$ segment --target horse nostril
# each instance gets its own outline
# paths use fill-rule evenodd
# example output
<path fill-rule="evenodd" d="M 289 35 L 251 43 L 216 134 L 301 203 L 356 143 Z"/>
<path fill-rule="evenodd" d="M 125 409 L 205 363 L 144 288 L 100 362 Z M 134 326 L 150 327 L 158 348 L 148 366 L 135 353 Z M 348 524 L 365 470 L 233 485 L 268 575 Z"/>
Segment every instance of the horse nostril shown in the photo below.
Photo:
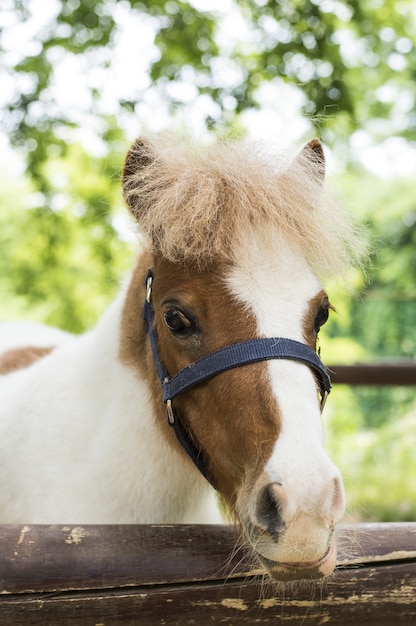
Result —
<path fill-rule="evenodd" d="M 278 534 L 284 530 L 285 524 L 282 518 L 282 509 L 281 494 L 282 488 L 279 483 L 268 483 L 261 491 L 258 497 L 256 509 L 257 522 L 262 527 L 270 534 L 275 541 L 278 539 Z"/>
<path fill-rule="evenodd" d="M 344 513 L 345 507 L 345 494 L 344 487 L 342 481 L 340 477 L 335 477 L 333 483 L 333 489 L 331 507 L 331 515 L 333 523 L 337 523 L 342 517 Z"/>

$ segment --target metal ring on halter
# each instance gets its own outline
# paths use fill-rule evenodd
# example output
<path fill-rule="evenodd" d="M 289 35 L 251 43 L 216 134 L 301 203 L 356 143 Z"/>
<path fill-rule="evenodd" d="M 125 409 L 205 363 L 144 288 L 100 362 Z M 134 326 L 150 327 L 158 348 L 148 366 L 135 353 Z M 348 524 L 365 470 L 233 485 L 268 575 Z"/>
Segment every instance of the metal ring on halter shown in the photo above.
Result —
<path fill-rule="evenodd" d="M 171 426 L 175 423 L 175 417 L 172 405 L 172 400 L 170 399 L 166 401 L 166 408 L 168 421 Z"/>
<path fill-rule="evenodd" d="M 152 289 L 153 276 L 149 274 L 147 277 L 146 284 L 146 301 L 149 305 L 151 301 Z"/>
<path fill-rule="evenodd" d="M 320 408 L 321 414 L 323 411 L 329 394 L 329 392 L 325 390 L 326 391 L 321 392 Z"/>

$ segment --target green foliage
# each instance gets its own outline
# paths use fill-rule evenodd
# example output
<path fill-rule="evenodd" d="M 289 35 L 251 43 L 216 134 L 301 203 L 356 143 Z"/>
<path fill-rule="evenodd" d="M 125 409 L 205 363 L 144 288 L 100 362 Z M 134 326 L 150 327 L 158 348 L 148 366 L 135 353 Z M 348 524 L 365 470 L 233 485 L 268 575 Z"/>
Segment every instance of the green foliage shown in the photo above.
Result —
<path fill-rule="evenodd" d="M 62 125 L 72 126 L 73 122 L 62 117 L 51 100 L 50 89 L 54 76 L 54 65 L 59 54 L 64 51 L 68 54 L 80 54 L 92 49 L 107 46 L 111 38 L 115 24 L 108 10 L 108 3 L 104 0 L 82 0 L 82 2 L 72 1 L 60 3 L 60 9 L 55 18 L 52 13 L 50 30 L 41 32 L 33 43 L 38 51 L 37 54 L 22 55 L 21 60 L 12 68 L 15 75 L 25 78 L 22 82 L 23 88 L 15 91 L 13 99 L 9 103 L 4 116 L 4 121 L 14 144 L 26 148 L 28 170 L 39 188 L 44 192 L 46 183 L 42 173 L 42 167 L 51 152 L 51 146 L 55 147 L 54 154 L 65 154 L 66 144 L 56 132 Z M 25 22 L 31 15 L 29 2 L 15 0 L 11 3 L 14 11 L 20 22 Z M 0 54 L 3 47 L 0 37 Z"/>
<path fill-rule="evenodd" d="M 176 109 L 187 105 L 183 89 L 190 86 L 194 91 L 193 101 L 203 94 L 214 104 L 205 119 L 208 126 L 226 121 L 231 122 L 237 113 L 260 105 L 258 89 L 262 84 L 285 81 L 301 90 L 305 96 L 304 113 L 313 118 L 327 143 L 343 138 L 346 144 L 351 131 L 358 127 L 367 129 L 380 137 L 387 137 L 392 131 L 414 140 L 416 120 L 414 113 L 416 89 L 414 79 L 416 69 L 415 26 L 412 0 L 366 1 L 326 0 L 234 0 L 233 7 L 237 28 L 228 21 L 229 32 L 223 33 L 221 12 L 203 9 L 204 4 L 177 0 L 126 0 L 122 3 L 105 0 L 73 0 L 56 4 L 57 10 L 51 12 L 48 25 L 34 36 L 30 53 L 21 53 L 20 60 L 11 67 L 7 66 L 7 46 L 0 34 L 0 51 L 3 55 L 6 71 L 19 78 L 3 112 L 3 124 L 14 145 L 25 147 L 30 174 L 43 191 L 42 165 L 49 157 L 52 145 L 56 154 L 64 155 L 66 148 L 65 131 L 77 124 L 77 110 L 70 114 L 56 109 L 52 94 L 56 68 L 63 57 L 86 55 L 94 69 L 108 72 L 112 65 L 114 48 L 120 33 L 116 14 L 120 5 L 133 17 L 139 15 L 153 24 L 155 52 L 148 68 L 152 83 L 147 86 Z M 118 115 L 136 112 L 145 93 L 137 88 L 133 97 L 120 97 Z M 9 11 L 22 23 L 31 16 L 30 2 L 8 0 Z M 91 114 L 103 118 L 102 135 L 108 123 L 100 109 L 100 91 L 90 84 Z M 400 93 L 408 103 L 395 124 L 389 122 L 397 108 Z M 174 83 L 179 89 L 168 89 Z"/>
<path fill-rule="evenodd" d="M 416 347 L 415 323 L 416 319 L 416 218 L 412 180 L 384 181 L 368 176 L 352 177 L 348 174 L 340 183 L 351 210 L 359 213 L 366 222 L 373 237 L 373 252 L 370 258 L 369 275 L 364 284 L 358 275 L 356 282 L 360 289 L 353 295 L 338 288 L 330 289 L 331 296 L 338 310 L 322 334 L 323 356 L 327 362 L 350 363 L 393 358 L 414 358 Z M 345 388 L 336 386 L 328 402 L 327 427 L 328 446 L 345 479 L 350 514 L 353 519 L 374 519 L 383 521 L 416 520 L 416 495 L 413 482 L 410 478 L 415 470 L 416 420 L 415 387 L 378 388 L 370 387 Z"/>
<path fill-rule="evenodd" d="M 121 241 L 114 226 L 114 218 L 121 206 L 120 187 L 117 183 L 120 160 L 108 157 L 96 159 L 87 154 L 80 146 L 75 144 L 69 148 L 66 157 L 46 163 L 44 176 L 49 186 L 56 190 L 46 196 L 27 187 L 25 199 L 31 208 L 25 208 L 23 197 L 6 185 L 0 196 L 0 245 L 2 252 L 0 259 L 0 292 L 12 302 L 12 311 L 20 316 L 25 314 L 34 319 L 75 332 L 81 332 L 93 324 L 115 295 L 121 278 L 131 265 L 133 253 L 129 246 Z M 10 316 L 11 310 L 3 305 L 0 315 L 3 320 Z M 8 209 L 9 197 L 13 197 L 13 220 Z"/>
<path fill-rule="evenodd" d="M 416 215 L 414 195 L 414 183 L 412 179 L 401 179 L 394 181 L 382 181 L 374 177 L 362 175 L 354 181 L 349 175 L 340 183 L 341 188 L 349 188 L 345 196 L 350 210 L 360 213 L 372 236 L 372 250 L 369 260 L 369 275 L 366 283 L 362 284 L 356 294 L 347 301 L 343 298 L 343 306 L 348 307 L 348 315 L 334 316 L 327 331 L 330 337 L 353 336 L 369 357 L 413 358 L 416 352 L 416 327 L 415 323 L 416 281 Z"/>
<path fill-rule="evenodd" d="M 151 76 L 154 81 L 166 79 L 170 81 L 181 80 L 184 68 L 196 73 L 201 72 L 208 75 L 210 61 L 220 53 L 215 40 L 216 20 L 212 14 L 197 11 L 190 3 L 181 1 L 172 2 L 161 2 L 157 5 L 150 3 L 143 10 L 151 10 L 153 14 L 163 17 L 162 24 L 156 38 L 156 42 L 160 55 L 159 60 L 154 62 L 151 69 Z"/>
<path fill-rule="evenodd" d="M 347 495 L 347 517 L 353 520 L 408 521 L 416 521 L 416 487 L 412 478 L 416 470 L 416 459 L 414 453 L 416 442 L 416 404 L 414 393 L 411 402 L 404 405 L 397 396 L 392 419 L 376 428 L 366 428 L 363 424 L 366 415 L 360 402 L 353 390 L 340 386 L 335 389 L 328 405 L 328 410 L 325 416 L 327 439 L 327 446 L 332 457 L 340 468 L 344 479 Z"/>

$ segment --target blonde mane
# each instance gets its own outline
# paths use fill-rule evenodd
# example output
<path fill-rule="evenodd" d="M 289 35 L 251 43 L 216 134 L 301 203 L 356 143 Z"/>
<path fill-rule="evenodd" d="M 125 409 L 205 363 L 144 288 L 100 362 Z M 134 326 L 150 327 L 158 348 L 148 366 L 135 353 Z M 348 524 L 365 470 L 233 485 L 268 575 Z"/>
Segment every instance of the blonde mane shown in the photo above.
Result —
<path fill-rule="evenodd" d="M 124 173 L 124 192 L 125 198 L 142 231 L 147 235 L 151 246 L 172 262 L 191 264 L 203 267 L 210 263 L 233 261 L 234 252 L 238 247 L 247 245 L 249 234 L 254 229 L 264 232 L 265 238 L 270 240 L 278 232 L 292 245 L 300 249 L 313 269 L 319 274 L 342 272 L 359 257 L 361 245 L 350 219 L 323 189 L 322 184 L 324 166 L 308 144 L 295 159 L 271 150 L 263 144 L 248 141 L 224 142 L 203 145 L 163 135 L 151 140 L 139 139 L 129 152 Z"/>

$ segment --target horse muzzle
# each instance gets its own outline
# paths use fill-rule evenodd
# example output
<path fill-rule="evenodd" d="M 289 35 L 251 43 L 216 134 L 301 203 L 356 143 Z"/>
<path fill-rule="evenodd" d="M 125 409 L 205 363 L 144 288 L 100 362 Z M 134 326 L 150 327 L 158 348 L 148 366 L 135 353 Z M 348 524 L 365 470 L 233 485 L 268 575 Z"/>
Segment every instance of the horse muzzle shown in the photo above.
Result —
<path fill-rule="evenodd" d="M 310 580 L 314 580 L 324 578 L 330 575 L 333 571 L 336 565 L 337 550 L 335 540 L 331 538 L 328 549 L 321 558 L 312 561 L 286 562 L 276 562 L 269 559 L 257 552 L 256 555 L 258 559 L 267 572 L 274 580 L 281 581 Z"/>
<path fill-rule="evenodd" d="M 330 488 L 323 490 L 323 496 L 315 505 L 308 508 L 299 504 L 294 496 L 279 482 L 267 482 L 267 475 L 263 473 L 250 493 L 241 493 L 237 503 L 237 510 L 247 538 L 259 561 L 273 579 L 284 581 L 307 579 L 319 579 L 330 575 L 335 568 L 337 552 L 333 530 L 339 520 L 344 507 L 343 491 L 338 480 L 329 482 Z"/>

